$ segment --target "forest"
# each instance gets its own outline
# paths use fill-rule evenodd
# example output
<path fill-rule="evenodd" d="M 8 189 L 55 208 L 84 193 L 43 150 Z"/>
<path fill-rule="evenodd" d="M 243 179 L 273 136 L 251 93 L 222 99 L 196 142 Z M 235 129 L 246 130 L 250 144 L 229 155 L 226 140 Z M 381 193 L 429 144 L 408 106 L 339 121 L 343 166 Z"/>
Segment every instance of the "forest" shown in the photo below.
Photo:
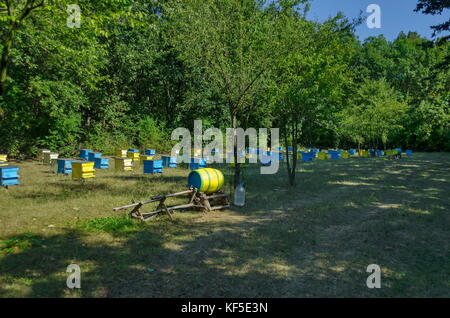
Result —
<path fill-rule="evenodd" d="M 80 11 L 80 26 L 74 26 L 69 23 L 74 11 L 67 8 L 74 1 L 26 0 L 20 1 L 0 1 L 1 62 L 0 93 L 0 151 L 17 158 L 25 158 L 34 154 L 38 148 L 46 147 L 65 155 L 74 155 L 80 147 L 91 147 L 107 154 L 120 147 L 156 147 L 167 150 L 171 148 L 170 136 L 173 129 L 181 127 L 192 129 L 195 119 L 202 119 L 204 128 L 249 127 L 280 127 L 283 140 L 304 146 L 376 148 L 401 147 L 423 151 L 450 151 L 450 73 L 449 69 L 450 43 L 443 33 L 431 41 L 414 32 L 401 32 L 393 42 L 381 36 L 359 40 L 355 32 L 362 19 L 352 20 L 341 14 L 321 23 L 307 19 L 307 13 L 312 1 L 298 0 L 261 1 L 257 0 L 127 0 L 77 1 Z"/>

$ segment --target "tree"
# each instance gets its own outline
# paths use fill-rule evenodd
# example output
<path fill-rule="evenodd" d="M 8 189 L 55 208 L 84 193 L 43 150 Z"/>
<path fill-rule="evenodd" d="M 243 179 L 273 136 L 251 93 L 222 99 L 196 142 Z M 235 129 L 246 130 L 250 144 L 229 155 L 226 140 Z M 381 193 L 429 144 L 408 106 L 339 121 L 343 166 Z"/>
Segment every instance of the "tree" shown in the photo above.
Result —
<path fill-rule="evenodd" d="M 2 0 L 0 3 L 0 23 L 4 24 L 5 30 L 2 35 L 2 49 L 0 61 L 0 97 L 3 95 L 5 88 L 8 72 L 8 68 L 10 61 L 10 53 L 15 35 L 16 32 L 30 14 L 37 9 L 43 7 L 45 0 L 22 0 L 16 1 Z"/>
<path fill-rule="evenodd" d="M 382 79 L 377 81 L 367 80 L 361 84 L 350 101 L 351 106 L 344 109 L 339 114 L 340 121 L 339 128 L 341 135 L 348 140 L 353 142 L 357 142 L 360 147 L 363 142 L 371 148 L 378 148 L 382 147 L 386 148 L 389 144 L 392 146 L 401 146 L 392 142 L 396 136 L 400 134 L 405 124 L 405 116 L 408 106 L 406 102 L 402 100 L 398 93 L 388 84 L 386 80 Z"/>
<path fill-rule="evenodd" d="M 290 185 L 295 186 L 297 159 L 297 148 L 300 141 L 304 144 L 312 141 L 312 131 L 317 132 L 330 123 L 332 114 L 337 111 L 350 78 L 348 70 L 348 63 L 352 55 L 352 43 L 349 39 L 346 27 L 342 28 L 346 23 L 341 24 L 340 17 L 327 21 L 324 25 L 319 25 L 306 21 L 295 11 L 285 11 L 280 12 L 279 23 L 280 36 L 279 40 L 282 52 L 287 53 L 279 57 L 273 76 L 274 77 L 272 90 L 274 109 L 274 115 L 281 127 L 285 145 L 292 147 L 292 156 L 287 158 L 287 171 Z"/>
<path fill-rule="evenodd" d="M 173 44 L 178 50 L 181 57 L 201 79 L 199 87 L 202 93 L 196 92 L 197 96 L 202 95 L 208 99 L 210 104 L 222 105 L 226 107 L 223 112 L 229 119 L 228 123 L 235 129 L 241 125 L 246 117 L 245 106 L 251 104 L 251 100 L 262 88 L 262 78 L 270 71 L 272 58 L 274 54 L 273 28 L 269 16 L 263 8 L 263 1 L 245 0 L 194 0 L 189 2 L 183 1 L 174 1 L 166 11 L 167 17 L 171 24 L 172 33 L 168 36 L 173 39 Z M 240 182 L 240 165 L 238 161 L 237 146 L 235 142 L 234 155 L 236 164 L 235 168 L 234 183 L 236 187 Z"/>
<path fill-rule="evenodd" d="M 417 12 L 421 11 L 425 14 L 440 15 L 446 9 L 450 9 L 450 0 L 419 0 L 415 10 Z M 450 17 L 447 22 L 437 25 L 431 27 L 434 31 L 433 37 L 434 36 L 439 33 L 450 30 Z M 450 35 L 445 37 L 446 39 L 450 38 Z"/>

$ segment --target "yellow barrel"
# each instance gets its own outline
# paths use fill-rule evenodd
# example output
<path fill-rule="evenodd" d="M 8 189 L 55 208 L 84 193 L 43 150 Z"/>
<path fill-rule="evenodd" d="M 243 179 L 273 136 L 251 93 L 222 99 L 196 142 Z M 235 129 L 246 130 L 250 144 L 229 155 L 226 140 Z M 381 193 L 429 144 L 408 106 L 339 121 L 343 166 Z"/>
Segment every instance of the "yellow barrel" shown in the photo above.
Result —
<path fill-rule="evenodd" d="M 214 193 L 220 190 L 223 186 L 224 182 L 224 178 L 223 174 L 220 170 L 209 168 L 204 168 L 202 169 L 194 170 L 189 174 L 188 179 L 188 184 L 190 187 L 197 188 L 201 192 L 208 194 Z"/>

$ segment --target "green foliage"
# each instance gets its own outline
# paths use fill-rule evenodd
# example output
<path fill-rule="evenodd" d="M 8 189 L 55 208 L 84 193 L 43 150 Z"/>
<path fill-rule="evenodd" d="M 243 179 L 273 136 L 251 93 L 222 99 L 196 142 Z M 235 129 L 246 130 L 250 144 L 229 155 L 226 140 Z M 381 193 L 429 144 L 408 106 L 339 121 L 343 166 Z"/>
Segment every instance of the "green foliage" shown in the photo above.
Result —
<path fill-rule="evenodd" d="M 170 151 L 170 132 L 177 127 L 192 128 L 194 119 L 203 119 L 205 124 L 223 129 L 234 125 L 244 127 L 287 127 L 285 142 L 314 146 L 370 147 L 392 145 L 419 150 L 450 150 L 449 109 L 450 79 L 448 65 L 450 46 L 448 42 L 433 43 L 412 32 L 400 34 L 396 40 L 389 42 L 383 36 L 370 38 L 362 43 L 356 39 L 352 24 L 341 15 L 322 23 L 307 21 L 304 15 L 309 6 L 309 1 L 271 1 L 267 5 L 255 0 L 188 1 L 138 0 L 78 1 L 82 11 L 81 28 L 68 29 L 66 6 L 70 1 L 47 1 L 45 6 L 34 9 L 11 31 L 12 20 L 4 10 L 6 3 L 0 0 L 0 51 L 7 54 L 5 89 L 0 98 L 0 151 L 18 157 L 28 156 L 39 147 L 49 148 L 66 156 L 73 156 L 80 147 L 93 148 L 106 154 L 113 154 L 117 148 L 156 148 L 160 151 Z M 8 2 L 19 6 L 19 13 L 26 1 Z"/>
<path fill-rule="evenodd" d="M 5 255 L 20 251 L 21 252 L 27 249 L 42 245 L 42 241 L 37 235 L 30 233 L 25 233 L 18 236 L 13 237 L 6 240 L 0 241 L 0 255 L 3 254 Z"/>

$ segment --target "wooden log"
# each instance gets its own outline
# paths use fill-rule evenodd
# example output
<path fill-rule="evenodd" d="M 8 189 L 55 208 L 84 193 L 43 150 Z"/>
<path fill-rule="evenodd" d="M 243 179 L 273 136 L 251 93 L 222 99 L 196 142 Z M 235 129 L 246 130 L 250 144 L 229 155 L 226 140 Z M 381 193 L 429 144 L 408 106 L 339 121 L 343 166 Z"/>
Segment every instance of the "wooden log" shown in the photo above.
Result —
<path fill-rule="evenodd" d="M 177 193 L 154 197 L 147 201 L 143 201 L 138 203 L 133 203 L 129 205 L 124 206 L 115 208 L 113 208 L 113 211 L 118 211 L 122 210 L 136 207 L 138 205 L 146 205 L 148 204 L 157 202 L 167 198 L 193 193 L 194 189 L 189 190 Z"/>

